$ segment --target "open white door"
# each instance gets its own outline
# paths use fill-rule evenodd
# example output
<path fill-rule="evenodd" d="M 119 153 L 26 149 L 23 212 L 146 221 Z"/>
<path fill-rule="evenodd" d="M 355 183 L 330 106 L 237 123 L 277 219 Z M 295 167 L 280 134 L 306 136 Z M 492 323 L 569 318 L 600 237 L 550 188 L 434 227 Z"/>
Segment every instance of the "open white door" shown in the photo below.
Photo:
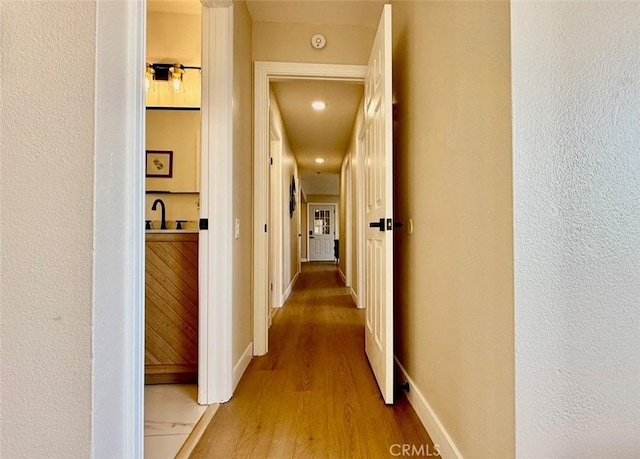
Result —
<path fill-rule="evenodd" d="M 386 4 L 384 8 L 370 56 L 365 81 L 365 120 L 364 124 L 365 154 L 364 162 L 365 216 L 364 302 L 366 310 L 365 341 L 366 353 L 386 404 L 392 404 L 394 388 L 393 367 L 393 193 L 392 132 L 392 64 L 391 5 Z"/>

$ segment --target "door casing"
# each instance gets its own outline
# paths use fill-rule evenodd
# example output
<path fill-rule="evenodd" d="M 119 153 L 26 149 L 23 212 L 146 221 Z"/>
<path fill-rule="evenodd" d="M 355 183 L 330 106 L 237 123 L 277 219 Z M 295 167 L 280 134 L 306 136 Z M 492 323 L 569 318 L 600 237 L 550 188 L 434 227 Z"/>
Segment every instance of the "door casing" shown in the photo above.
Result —
<path fill-rule="evenodd" d="M 267 307 L 267 313 L 270 327 L 275 308 L 282 306 L 282 274 L 282 238 L 277 236 L 282 233 L 283 210 L 280 201 L 282 186 L 282 136 L 273 122 L 273 116 L 270 111 L 270 141 L 269 192 L 268 212 L 269 218 L 268 228 L 269 242 L 269 260 L 270 280 L 268 280 L 269 288 L 269 301 Z"/>
<path fill-rule="evenodd" d="M 308 202 L 307 205 L 307 222 L 308 228 L 306 238 L 307 236 L 307 258 L 309 262 L 317 260 L 311 260 L 310 253 L 311 238 L 309 232 L 312 231 L 312 226 L 310 225 L 311 215 L 311 206 L 328 206 L 333 207 L 334 219 L 333 226 L 334 224 L 334 240 L 338 239 L 339 233 L 339 213 L 338 204 L 334 203 Z"/>
<path fill-rule="evenodd" d="M 254 315 L 253 346 L 254 356 L 265 355 L 268 350 L 268 320 L 267 314 L 268 294 L 268 234 L 264 229 L 270 217 L 267 212 L 270 137 L 269 116 L 269 89 L 271 81 L 303 79 L 326 80 L 353 82 L 364 82 L 367 66 L 328 64 L 274 62 L 255 61 L 254 66 L 254 186 L 253 219 L 253 311 Z"/>

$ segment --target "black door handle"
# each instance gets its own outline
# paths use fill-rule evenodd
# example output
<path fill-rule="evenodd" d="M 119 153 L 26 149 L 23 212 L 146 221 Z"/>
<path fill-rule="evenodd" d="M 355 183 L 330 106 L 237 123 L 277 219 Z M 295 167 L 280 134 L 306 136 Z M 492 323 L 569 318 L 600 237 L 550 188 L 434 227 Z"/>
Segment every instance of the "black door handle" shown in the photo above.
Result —
<path fill-rule="evenodd" d="M 371 222 L 369 223 L 369 227 L 374 228 L 379 228 L 380 231 L 383 232 L 385 231 L 385 220 L 384 218 L 380 218 L 378 222 Z"/>

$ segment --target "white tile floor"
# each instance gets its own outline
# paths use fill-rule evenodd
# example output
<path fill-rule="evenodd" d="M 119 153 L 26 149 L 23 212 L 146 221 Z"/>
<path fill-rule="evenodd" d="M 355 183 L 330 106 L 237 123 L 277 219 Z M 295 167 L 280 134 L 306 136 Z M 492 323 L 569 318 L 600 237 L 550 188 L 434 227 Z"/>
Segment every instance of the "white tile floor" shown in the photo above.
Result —
<path fill-rule="evenodd" d="M 145 459 L 173 459 L 184 443 L 207 407 L 197 405 L 197 386 L 193 384 L 161 384 L 163 385 L 145 385 Z"/>

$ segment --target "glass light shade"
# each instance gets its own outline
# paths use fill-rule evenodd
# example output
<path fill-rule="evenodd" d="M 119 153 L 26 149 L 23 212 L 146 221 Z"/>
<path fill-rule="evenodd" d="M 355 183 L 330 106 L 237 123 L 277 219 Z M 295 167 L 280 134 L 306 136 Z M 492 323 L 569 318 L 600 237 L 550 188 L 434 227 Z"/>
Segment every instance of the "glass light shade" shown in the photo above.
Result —
<path fill-rule="evenodd" d="M 175 93 L 184 93 L 184 81 L 183 83 L 184 70 L 177 65 L 176 64 L 173 68 L 169 69 L 169 78 L 168 82 L 170 90 Z"/>
<path fill-rule="evenodd" d="M 146 65 L 145 80 L 145 88 L 146 92 L 155 92 L 154 76 L 155 72 L 153 68 L 148 64 Z"/>

